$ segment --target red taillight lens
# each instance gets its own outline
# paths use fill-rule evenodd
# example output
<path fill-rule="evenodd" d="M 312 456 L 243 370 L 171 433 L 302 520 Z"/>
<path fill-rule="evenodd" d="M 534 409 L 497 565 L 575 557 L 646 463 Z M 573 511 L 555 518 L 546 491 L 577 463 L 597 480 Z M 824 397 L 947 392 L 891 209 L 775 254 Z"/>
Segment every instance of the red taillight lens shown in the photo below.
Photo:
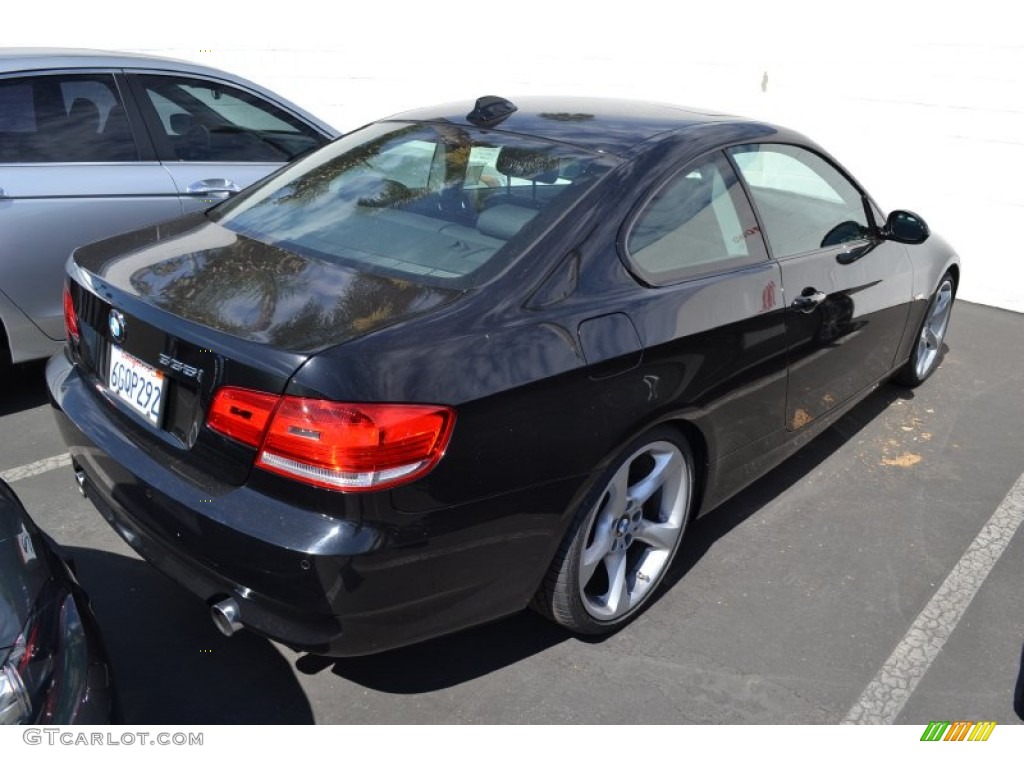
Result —
<path fill-rule="evenodd" d="M 257 461 L 258 466 L 317 486 L 345 490 L 378 490 L 410 481 L 428 472 L 441 457 L 447 445 L 455 414 L 450 409 L 436 406 L 365 404 L 352 405 L 321 400 L 285 397 L 273 418 Z"/>
<path fill-rule="evenodd" d="M 80 336 L 78 322 L 68 282 L 65 282 L 63 293 L 63 307 L 66 335 L 75 342 L 79 341 Z"/>
<path fill-rule="evenodd" d="M 261 468 L 320 487 L 347 491 L 380 490 L 417 479 L 432 469 L 446 449 L 454 421 L 454 410 L 443 406 L 383 404 L 349 404 L 317 399 L 274 396 L 242 389 L 226 388 L 218 391 L 208 417 L 211 428 L 260 449 L 256 464 Z"/>
<path fill-rule="evenodd" d="M 273 411 L 280 401 L 279 396 L 239 388 L 227 387 L 218 390 L 210 407 L 207 422 L 211 428 L 227 436 L 253 447 L 259 447 Z"/>

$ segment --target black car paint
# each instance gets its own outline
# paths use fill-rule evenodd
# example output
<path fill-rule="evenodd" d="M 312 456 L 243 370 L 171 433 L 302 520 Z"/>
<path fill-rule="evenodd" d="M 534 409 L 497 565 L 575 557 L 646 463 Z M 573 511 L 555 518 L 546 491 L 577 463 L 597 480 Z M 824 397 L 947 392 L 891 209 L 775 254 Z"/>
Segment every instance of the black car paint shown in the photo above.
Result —
<path fill-rule="evenodd" d="M 115 711 L 115 697 L 108 657 L 88 596 L 81 587 L 56 543 L 37 527 L 9 486 L 0 479 L 0 663 L 4 659 L 32 617 L 61 603 L 67 595 L 72 595 L 84 632 L 84 662 L 81 666 L 72 664 L 62 665 L 55 669 L 53 687 L 57 694 L 50 702 L 47 710 L 36 713 L 35 724 L 80 725 L 110 723 Z"/>
<path fill-rule="evenodd" d="M 4 511 L 0 516 L 0 574 L 5 575 L 0 581 L 0 654 L 13 645 L 25 624 L 39 594 L 50 576 L 46 558 L 35 557 L 27 558 L 20 537 L 28 537 L 30 546 L 35 547 L 40 540 L 37 529 L 27 520 L 17 499 L 7 485 L 0 482 L 0 507 Z"/>
<path fill-rule="evenodd" d="M 654 288 L 633 277 L 624 245 L 629 219 L 658 186 L 697 158 L 728 145 L 768 139 L 821 150 L 798 134 L 766 125 L 658 108 L 594 119 L 603 130 L 578 130 L 606 106 L 583 101 L 565 113 L 556 101 L 510 115 L 499 130 L 535 132 L 591 149 L 618 152 L 621 162 L 566 216 L 485 286 L 450 296 L 429 295 L 427 311 L 398 315 L 359 334 L 344 323 L 315 337 L 275 338 L 239 324 L 212 323 L 186 301 L 167 302 L 168 290 L 108 279 L 119 256 L 187 233 L 189 254 L 225 246 L 216 224 L 192 220 L 123 236 L 76 252 L 71 275 L 102 300 L 79 351 L 51 360 L 47 373 L 59 425 L 97 507 L 137 550 L 206 600 L 235 595 L 247 626 L 297 647 L 338 655 L 361 654 L 398 646 L 515 612 L 529 603 L 580 502 L 596 476 L 622 446 L 657 424 L 670 423 L 685 432 L 701 468 L 700 513 L 712 509 L 822 431 L 905 360 L 927 301 L 911 294 L 904 246 L 875 239 L 873 252 L 843 267 L 841 247 Z M 427 477 L 385 493 L 342 494 L 310 489 L 250 468 L 255 454 L 201 426 L 214 387 L 229 384 L 343 401 L 422 402 L 455 406 L 458 421 L 445 457 Z M 102 371 L 103 311 L 113 304 L 145 330 L 133 351 L 151 362 L 166 350 L 204 369 L 204 379 L 170 438 L 109 405 L 78 361 L 93 355 L 92 371 Z M 819 307 L 799 316 L 786 306 L 808 286 L 828 293 Z M 368 276 L 381 301 L 400 303 L 399 288 Z M 868 265 L 881 261 L 900 279 L 880 283 L 867 277 Z M 845 379 L 831 359 L 837 349 L 857 376 Z M 443 110 L 400 117 L 439 120 Z M 267 258 L 257 243 L 245 247 Z M 86 293 L 73 284 L 76 303 Z"/>

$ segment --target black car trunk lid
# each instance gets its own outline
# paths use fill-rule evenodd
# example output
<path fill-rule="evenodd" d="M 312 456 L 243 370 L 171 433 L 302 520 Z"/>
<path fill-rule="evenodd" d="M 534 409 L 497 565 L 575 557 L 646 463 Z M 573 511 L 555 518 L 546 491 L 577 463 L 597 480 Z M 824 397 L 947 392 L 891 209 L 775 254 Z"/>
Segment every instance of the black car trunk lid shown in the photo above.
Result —
<path fill-rule="evenodd" d="M 204 427 L 216 389 L 230 385 L 280 395 L 297 369 L 314 353 L 406 319 L 443 304 L 456 293 L 358 271 L 317 258 L 303 256 L 241 236 L 207 221 L 203 215 L 192 215 L 78 248 L 70 265 L 72 301 L 78 318 L 80 341 L 73 346 L 77 362 L 118 416 L 123 431 L 140 446 L 166 459 L 168 466 L 195 481 L 245 483 L 256 451 Z M 158 414 L 134 407 L 116 394 L 118 373 L 124 373 L 128 355 L 128 374 L 163 381 Z M 143 393 L 136 404 L 151 401 Z"/>
<path fill-rule="evenodd" d="M 292 374 L 309 356 L 270 348 L 254 350 L 252 345 L 168 314 L 90 274 L 74 269 L 71 290 L 78 320 L 79 342 L 71 346 L 79 368 L 93 381 L 97 393 L 109 402 L 111 416 L 117 420 L 120 431 L 147 453 L 159 455 L 171 469 L 204 486 L 214 479 L 237 486 L 246 480 L 254 457 L 253 449 L 205 429 L 206 413 L 218 387 L 235 386 L 281 394 Z M 139 410 L 117 394 L 116 380 L 127 356 L 135 372 L 162 382 L 157 412 Z"/>
<path fill-rule="evenodd" d="M 305 255 L 244 236 L 207 220 L 203 214 L 194 214 L 79 248 L 74 255 L 74 263 L 119 292 L 202 327 L 274 349 L 311 354 L 434 309 L 457 296 L 459 292 L 365 271 L 322 256 Z"/>

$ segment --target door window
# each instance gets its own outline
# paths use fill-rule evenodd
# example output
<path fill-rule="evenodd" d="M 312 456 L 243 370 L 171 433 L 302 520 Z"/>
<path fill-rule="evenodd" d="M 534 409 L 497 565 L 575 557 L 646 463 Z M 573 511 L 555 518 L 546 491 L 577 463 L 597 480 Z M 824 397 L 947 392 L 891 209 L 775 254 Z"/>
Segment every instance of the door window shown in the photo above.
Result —
<path fill-rule="evenodd" d="M 304 122 L 266 101 L 245 91 L 219 83 L 200 79 L 155 75 L 138 75 L 145 98 L 155 113 L 154 128 L 157 132 L 157 141 L 166 157 L 183 161 L 283 163 L 325 143 L 326 139 Z"/>
<path fill-rule="evenodd" d="M 748 187 L 765 229 L 765 234 L 775 256 L 782 257 L 839 245 L 846 242 L 866 239 L 870 231 L 861 193 L 837 168 L 819 155 L 797 146 L 764 144 L 736 147 L 728 150 Z"/>
<path fill-rule="evenodd" d="M 735 177 L 727 163 L 720 156 L 710 158 L 684 171 L 663 186 L 645 206 L 630 229 L 627 241 L 627 250 L 635 268 L 645 280 L 654 283 L 665 283 L 709 272 L 735 268 L 765 260 L 766 256 L 754 218 L 746 204 Z"/>
<path fill-rule="evenodd" d="M 138 160 L 138 151 L 113 76 L 105 74 L 53 75 L 0 79 L 0 163 L 124 162 Z"/>

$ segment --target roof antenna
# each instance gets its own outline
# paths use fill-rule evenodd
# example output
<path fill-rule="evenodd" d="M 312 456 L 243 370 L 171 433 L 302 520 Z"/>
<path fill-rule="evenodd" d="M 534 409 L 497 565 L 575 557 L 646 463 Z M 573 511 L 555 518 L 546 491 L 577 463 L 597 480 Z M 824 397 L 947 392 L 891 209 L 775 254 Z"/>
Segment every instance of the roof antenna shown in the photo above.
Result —
<path fill-rule="evenodd" d="M 497 96 L 489 95 L 478 98 L 473 109 L 466 117 L 467 121 L 480 127 L 492 127 L 499 123 L 517 110 L 517 106 L 507 99 Z"/>

